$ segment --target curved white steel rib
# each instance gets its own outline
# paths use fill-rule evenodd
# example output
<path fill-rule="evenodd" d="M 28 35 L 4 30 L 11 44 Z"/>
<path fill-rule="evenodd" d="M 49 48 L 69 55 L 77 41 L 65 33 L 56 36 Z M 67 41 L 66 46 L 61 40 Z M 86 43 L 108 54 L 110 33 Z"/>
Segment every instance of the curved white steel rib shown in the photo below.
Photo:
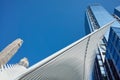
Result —
<path fill-rule="evenodd" d="M 90 34 L 75 42 L 63 49 L 59 51 L 47 58 L 40 62 L 39 62 L 28 69 L 20 76 L 15 79 L 17 80 L 89 80 L 91 75 L 92 70 L 94 63 L 95 55 L 95 49 L 97 49 L 98 42 L 102 39 L 103 36 L 106 31 L 109 27 L 114 21 L 111 22 L 107 24 L 103 27 Z"/>
<path fill-rule="evenodd" d="M 9 64 L 2 66 L 1 65 L 0 72 L 0 80 L 14 80 L 14 79 L 22 74 L 24 74 L 22 73 L 28 69 L 23 66 L 18 64 L 10 65 L 12 64 L 7 65 Z"/>

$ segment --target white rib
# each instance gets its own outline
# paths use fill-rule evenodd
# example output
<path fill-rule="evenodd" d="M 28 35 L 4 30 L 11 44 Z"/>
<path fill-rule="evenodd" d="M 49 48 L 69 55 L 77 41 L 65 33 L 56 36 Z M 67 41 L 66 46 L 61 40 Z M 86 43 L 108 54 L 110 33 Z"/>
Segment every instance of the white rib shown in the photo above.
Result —
<path fill-rule="evenodd" d="M 50 80 L 89 80 L 90 78 L 93 67 L 94 61 L 96 55 L 95 52 L 95 48 L 96 50 L 98 46 L 97 45 L 98 43 L 102 38 L 104 34 L 109 27 L 113 22 L 113 21 L 107 24 L 103 27 L 90 34 L 79 40 L 75 42 L 63 49 L 59 51 L 47 58 L 40 62 L 39 62 L 28 69 L 29 70 L 17 78 L 15 79 L 18 80 Z"/>

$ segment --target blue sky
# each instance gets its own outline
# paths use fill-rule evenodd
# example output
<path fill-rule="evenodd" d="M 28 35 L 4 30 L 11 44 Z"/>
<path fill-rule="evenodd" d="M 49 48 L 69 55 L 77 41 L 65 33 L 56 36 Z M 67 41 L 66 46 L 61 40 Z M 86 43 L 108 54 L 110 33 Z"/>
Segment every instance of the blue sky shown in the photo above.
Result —
<path fill-rule="evenodd" d="M 24 57 L 26 57 L 29 59 L 30 65 L 32 65 L 41 60 L 47 57 L 57 51 L 63 48 L 73 42 L 79 39 L 85 35 L 84 19 L 85 15 L 85 11 L 88 5 L 94 3 L 99 3 L 105 7 L 111 14 L 113 11 L 114 7 L 120 5 L 120 1 L 118 0 L 0 0 L 0 50 L 1 50 L 10 43 L 17 38 L 20 38 L 24 40 L 24 42 L 22 46 L 9 63 L 13 64 L 19 62 L 20 59 Z"/>

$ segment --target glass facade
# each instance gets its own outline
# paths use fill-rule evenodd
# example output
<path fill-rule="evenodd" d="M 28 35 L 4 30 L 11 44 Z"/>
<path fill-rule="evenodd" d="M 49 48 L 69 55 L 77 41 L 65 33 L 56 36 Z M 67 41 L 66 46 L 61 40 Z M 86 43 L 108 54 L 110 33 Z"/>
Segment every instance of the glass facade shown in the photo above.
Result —
<path fill-rule="evenodd" d="M 86 11 L 86 19 L 85 20 L 87 21 L 84 21 L 88 24 L 84 25 L 90 29 L 90 32 L 92 32 L 97 29 L 103 26 L 107 23 L 115 19 L 112 17 L 111 16 L 107 11 L 106 13 L 106 11 L 103 7 L 98 4 L 96 4 L 88 6 L 87 10 Z M 105 46 L 103 41 L 101 41 L 101 45 L 102 44 L 104 45 L 100 46 L 96 52 L 97 56 L 96 56 L 94 65 L 93 76 L 93 80 L 102 80 L 107 79 L 106 71 L 104 66 L 103 61 L 104 61 L 103 58 L 105 54 L 102 53 L 105 53 Z M 102 17 L 102 15 L 107 16 L 105 15 L 109 16 L 105 19 L 105 21 L 101 19 L 104 19 L 100 17 Z M 102 48 L 103 49 L 100 48 L 101 46 Z M 103 55 L 100 55 L 102 54 L 103 54 Z"/>
<path fill-rule="evenodd" d="M 114 14 L 120 18 L 120 6 L 119 6 L 114 9 Z"/>
<path fill-rule="evenodd" d="M 119 72 L 120 74 L 120 71 L 115 71 L 117 70 L 115 69 L 120 67 L 120 58 L 119 58 L 117 53 L 119 52 L 119 56 L 120 54 L 120 41 L 118 37 L 119 36 L 116 36 L 115 32 L 112 32 L 110 33 L 111 37 L 108 41 L 109 35 L 110 29 L 109 29 L 104 36 L 103 39 L 100 44 L 96 53 L 97 55 L 95 59 L 94 68 L 93 74 L 94 80 L 120 80 L 118 76 L 114 73 L 118 72 L 117 73 Z M 107 12 L 108 11 L 104 9 L 101 5 L 97 4 L 95 4 L 88 6 L 88 7 L 86 11 L 85 22 L 87 22 L 87 26 L 86 24 L 85 27 L 89 27 L 90 31 L 91 32 L 103 26 L 111 21 L 115 20 L 116 18 L 112 15 Z M 115 27 L 119 27 L 120 29 L 120 23 L 117 21 L 115 21 L 111 26 Z M 115 49 L 113 45 L 113 43 L 116 47 Z M 112 44 L 109 44 L 107 43 L 112 42 Z M 105 55 L 106 57 L 108 59 L 105 59 Z M 115 79 L 112 78 L 115 76 Z M 115 67 L 113 66 L 115 63 Z M 119 34 L 120 36 L 120 33 L 116 33 Z M 111 58 L 112 55 L 112 60 Z M 106 49 L 107 47 L 107 51 Z"/>
<path fill-rule="evenodd" d="M 105 63 L 106 69 L 108 73 L 108 75 L 110 79 L 111 80 L 120 80 L 120 28 L 112 27 L 110 30 L 109 39 L 107 45 L 106 58 Z"/>

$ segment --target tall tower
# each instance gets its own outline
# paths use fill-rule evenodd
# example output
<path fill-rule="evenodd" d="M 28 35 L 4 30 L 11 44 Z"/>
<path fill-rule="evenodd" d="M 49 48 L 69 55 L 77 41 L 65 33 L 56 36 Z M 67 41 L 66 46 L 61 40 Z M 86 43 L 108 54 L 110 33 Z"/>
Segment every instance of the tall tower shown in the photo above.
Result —
<path fill-rule="evenodd" d="M 24 41 L 19 38 L 17 39 L 10 44 L 6 47 L 0 52 L 0 66 L 3 65 L 5 65 L 12 57 L 18 50 L 21 46 L 23 42 Z"/>
<path fill-rule="evenodd" d="M 105 8 L 98 4 L 94 4 L 89 6 L 88 7 L 86 11 L 85 20 L 86 20 L 85 23 L 87 33 L 93 32 L 94 31 L 98 29 L 99 28 L 100 28 L 105 24 L 112 20 L 115 20 L 115 18 L 114 17 L 117 17 L 118 18 L 116 15 L 118 14 L 113 15 L 115 16 L 113 17 L 111 14 L 109 14 L 109 13 Z M 110 31 L 109 28 L 101 41 L 97 51 L 96 52 L 97 55 L 95 59 L 94 68 L 92 78 L 94 78 L 94 80 L 110 80 L 112 79 L 109 79 L 109 75 L 107 74 L 110 72 L 106 71 L 105 65 L 107 64 L 104 65 L 106 52 L 107 42 L 108 44 L 109 32 Z M 120 25 L 118 21 L 117 20 L 110 26 L 113 27 L 120 27 Z M 119 10 L 120 12 L 120 10 L 117 9 L 119 8 L 116 8 L 117 12 L 116 11 L 114 12 L 118 13 Z"/>

